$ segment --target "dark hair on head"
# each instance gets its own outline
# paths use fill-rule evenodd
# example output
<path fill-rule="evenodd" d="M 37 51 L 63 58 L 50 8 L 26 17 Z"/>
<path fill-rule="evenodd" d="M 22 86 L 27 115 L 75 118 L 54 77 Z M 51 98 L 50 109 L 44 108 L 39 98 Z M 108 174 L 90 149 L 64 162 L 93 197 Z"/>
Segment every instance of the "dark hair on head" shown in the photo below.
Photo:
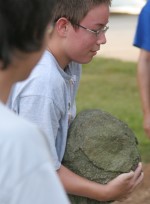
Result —
<path fill-rule="evenodd" d="M 0 61 L 2 62 L 3 68 L 4 70 L 11 61 L 11 56 L 13 52 L 14 48 L 24 52 L 29 52 L 36 51 L 40 49 L 42 45 L 46 27 L 47 26 L 51 19 L 52 10 L 56 0 L 0 0 Z"/>
<path fill-rule="evenodd" d="M 111 4 L 111 0 L 57 0 L 56 6 L 55 7 L 53 11 L 52 20 L 55 24 L 59 18 L 64 17 L 68 19 L 72 24 L 72 25 L 79 24 L 80 22 L 87 14 L 91 9 L 101 4 L 106 4 L 110 6 Z"/>

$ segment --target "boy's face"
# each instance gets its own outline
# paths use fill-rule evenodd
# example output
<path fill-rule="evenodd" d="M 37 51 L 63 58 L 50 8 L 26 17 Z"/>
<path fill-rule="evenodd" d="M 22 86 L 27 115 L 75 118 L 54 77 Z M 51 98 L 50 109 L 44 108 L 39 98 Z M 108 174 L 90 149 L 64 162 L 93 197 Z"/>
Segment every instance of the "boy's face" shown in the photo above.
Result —
<path fill-rule="evenodd" d="M 91 32 L 90 31 L 80 27 L 76 29 L 75 30 L 71 24 L 69 31 L 68 32 L 68 33 L 66 45 L 66 52 L 68 57 L 70 61 L 75 61 L 82 64 L 90 62 L 95 55 L 96 55 L 98 50 L 100 50 L 100 48 L 101 44 L 105 44 L 106 40 L 105 33 L 100 33 L 100 34 L 96 36 L 96 34 Z M 96 30 L 96 31 L 104 27 L 108 23 L 109 15 L 109 6 L 106 4 L 100 4 L 99 6 L 95 7 L 88 12 L 88 13 L 80 23 L 79 25 L 83 26 L 91 30 Z"/>

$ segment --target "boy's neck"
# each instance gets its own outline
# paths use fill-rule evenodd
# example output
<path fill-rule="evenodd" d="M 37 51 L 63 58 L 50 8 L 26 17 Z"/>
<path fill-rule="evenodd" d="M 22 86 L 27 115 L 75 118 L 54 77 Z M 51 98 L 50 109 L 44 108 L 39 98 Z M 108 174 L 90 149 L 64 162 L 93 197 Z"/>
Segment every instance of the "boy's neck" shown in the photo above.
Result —
<path fill-rule="evenodd" d="M 11 63 L 11 65 L 7 65 L 7 67 L 3 68 L 3 64 L 0 60 L 0 101 L 3 101 L 1 102 L 6 103 L 10 92 L 12 86 L 16 81 L 15 77 L 16 78 L 15 74 L 16 75 L 15 69 L 12 65 Z"/>
<path fill-rule="evenodd" d="M 1 102 L 6 103 L 11 89 L 12 83 L 11 84 L 11 79 L 10 78 L 5 76 L 5 74 L 1 73 L 5 71 L 0 71 L 0 101 L 3 101 Z"/>
<path fill-rule="evenodd" d="M 69 63 L 69 60 L 66 59 L 64 55 L 60 52 L 58 50 L 58 52 L 53 49 L 52 49 L 48 47 L 47 46 L 47 50 L 54 56 L 58 63 L 60 67 L 64 70 L 65 70 L 65 69 Z"/>
<path fill-rule="evenodd" d="M 69 60 L 65 53 L 64 49 L 63 51 L 63 46 L 61 46 L 61 41 L 59 41 L 59 39 L 52 38 L 52 40 L 51 38 L 47 47 L 47 50 L 54 56 L 58 63 L 60 67 L 64 70 L 66 67 L 71 61 L 72 60 Z"/>

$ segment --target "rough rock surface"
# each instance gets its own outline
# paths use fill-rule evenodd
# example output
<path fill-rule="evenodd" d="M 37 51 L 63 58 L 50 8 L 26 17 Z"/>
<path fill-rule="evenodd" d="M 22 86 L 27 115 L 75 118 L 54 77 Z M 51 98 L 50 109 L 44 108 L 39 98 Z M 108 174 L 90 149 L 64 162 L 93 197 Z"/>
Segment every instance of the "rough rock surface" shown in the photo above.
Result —
<path fill-rule="evenodd" d="M 104 184 L 108 183 L 111 180 L 120 174 L 125 172 L 129 172 L 131 169 L 134 170 L 140 160 L 140 156 L 139 152 L 137 148 L 137 140 L 134 134 L 127 124 L 126 124 L 110 114 L 106 112 L 99 110 L 88 110 L 79 113 L 69 128 L 67 144 L 64 159 L 62 163 L 74 172 L 81 176 L 88 178 L 90 180 Z M 100 202 L 86 198 L 75 196 L 69 196 L 72 204 L 104 204 L 112 202 Z"/>

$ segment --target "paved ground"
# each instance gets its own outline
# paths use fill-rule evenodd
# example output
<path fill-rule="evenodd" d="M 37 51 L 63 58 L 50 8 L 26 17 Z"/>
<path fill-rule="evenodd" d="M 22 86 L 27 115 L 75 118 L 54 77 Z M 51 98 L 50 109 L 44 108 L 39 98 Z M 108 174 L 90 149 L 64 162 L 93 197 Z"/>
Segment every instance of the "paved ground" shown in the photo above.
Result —
<path fill-rule="evenodd" d="M 110 16 L 109 29 L 106 35 L 107 39 L 107 43 L 105 45 L 101 46 L 101 50 L 98 52 L 97 56 L 109 57 L 114 58 L 121 59 L 127 61 L 137 61 L 139 50 L 139 49 L 134 47 L 132 44 L 136 27 L 138 16 L 134 15 L 112 15 Z"/>

